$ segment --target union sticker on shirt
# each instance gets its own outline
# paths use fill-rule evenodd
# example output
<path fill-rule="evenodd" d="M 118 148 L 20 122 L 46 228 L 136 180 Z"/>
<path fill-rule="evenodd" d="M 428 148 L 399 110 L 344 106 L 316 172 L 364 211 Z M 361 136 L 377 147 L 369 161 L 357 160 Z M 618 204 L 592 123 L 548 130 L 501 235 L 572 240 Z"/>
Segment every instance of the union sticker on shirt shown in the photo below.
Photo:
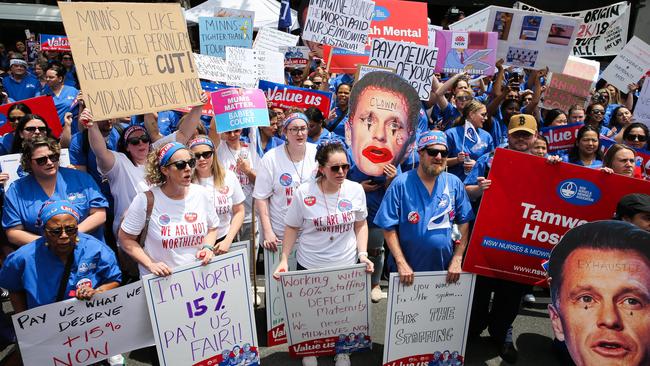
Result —
<path fill-rule="evenodd" d="M 163 214 L 158 217 L 158 222 L 161 226 L 165 226 L 169 224 L 171 221 L 171 220 L 170 216 L 166 214 Z"/>
<path fill-rule="evenodd" d="M 350 200 L 346 199 L 343 199 L 338 202 L 338 210 L 342 212 L 346 212 L 351 210 L 352 208 L 352 203 Z"/>
<path fill-rule="evenodd" d="M 227 195 L 229 191 L 229 187 L 228 186 L 224 186 L 219 189 L 219 193 L 224 194 L 222 195 Z"/>
<path fill-rule="evenodd" d="M 282 186 L 289 186 L 293 183 L 293 179 L 290 173 L 284 173 L 279 177 L 279 181 Z"/>
<path fill-rule="evenodd" d="M 189 213 L 185 213 L 184 216 L 186 222 L 191 223 L 195 222 L 197 220 L 198 214 L 194 212 L 187 212 Z"/>
<path fill-rule="evenodd" d="M 440 208 L 445 208 L 448 206 L 449 202 L 449 195 L 445 193 L 444 192 L 441 198 L 438 206 Z"/>
<path fill-rule="evenodd" d="M 90 279 L 86 278 L 82 278 L 77 282 L 76 287 L 78 289 L 83 287 L 87 287 L 92 288 L 92 282 Z"/>
<path fill-rule="evenodd" d="M 72 193 L 68 194 L 68 200 L 76 204 L 81 204 L 85 203 L 86 199 L 86 195 L 80 192 L 75 192 L 77 193 Z"/>
<path fill-rule="evenodd" d="M 314 196 L 308 196 L 304 198 L 304 202 L 306 205 L 311 207 L 312 206 L 316 203 L 316 197 Z"/>
<path fill-rule="evenodd" d="M 410 211 L 407 217 L 409 223 L 413 224 L 417 224 L 418 223 L 420 219 L 420 215 L 415 211 Z"/>

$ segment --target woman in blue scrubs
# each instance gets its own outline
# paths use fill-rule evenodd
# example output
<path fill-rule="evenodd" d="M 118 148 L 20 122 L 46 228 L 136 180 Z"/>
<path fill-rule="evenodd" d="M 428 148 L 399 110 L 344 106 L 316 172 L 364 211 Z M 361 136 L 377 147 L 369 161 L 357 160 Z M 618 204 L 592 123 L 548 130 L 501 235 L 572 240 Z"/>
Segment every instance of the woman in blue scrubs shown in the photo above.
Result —
<path fill-rule="evenodd" d="M 72 169 L 59 167 L 60 149 L 58 142 L 51 138 L 40 137 L 33 140 L 27 140 L 22 151 L 21 164 L 22 169 L 30 174 L 19 179 L 11 185 L 6 193 L 3 213 L 2 224 L 6 231 L 9 242 L 15 246 L 21 246 L 40 238 L 40 233 L 36 224 L 39 209 L 45 201 L 56 200 L 69 200 L 80 214 L 79 231 L 90 234 L 103 241 L 103 225 L 106 219 L 106 209 L 108 203 L 90 174 Z"/>
<path fill-rule="evenodd" d="M 52 63 L 45 72 L 45 79 L 47 84 L 43 90 L 43 95 L 48 95 L 52 97 L 58 114 L 61 125 L 64 126 L 65 118 L 65 114 L 69 112 L 76 116 L 78 110 L 77 97 L 79 93 L 79 90 L 72 86 L 64 84 L 64 79 L 66 75 L 66 69 L 59 63 Z M 71 132 L 73 134 L 79 131 L 76 124 L 73 124 Z"/>

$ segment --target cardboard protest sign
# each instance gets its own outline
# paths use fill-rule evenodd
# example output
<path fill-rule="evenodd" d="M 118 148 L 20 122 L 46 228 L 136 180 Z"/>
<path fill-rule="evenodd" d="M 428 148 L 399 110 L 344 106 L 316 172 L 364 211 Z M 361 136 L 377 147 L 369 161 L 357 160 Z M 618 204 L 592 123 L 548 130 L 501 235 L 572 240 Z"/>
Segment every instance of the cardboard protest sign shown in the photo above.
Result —
<path fill-rule="evenodd" d="M 95 120 L 101 120 L 148 113 L 200 104 L 201 90 L 194 63 L 185 20 L 178 4 L 123 3 L 61 2 L 59 6 L 74 57 L 78 75 L 86 105 L 92 112 Z"/>
<path fill-rule="evenodd" d="M 572 148 L 576 140 L 578 131 L 585 123 L 574 123 L 566 125 L 550 127 L 545 127 L 540 130 L 540 133 L 548 140 L 548 151 L 551 152 Z"/>
<path fill-rule="evenodd" d="M 310 0 L 305 24 L 302 29 L 302 39 L 328 45 L 358 53 L 364 53 L 368 41 L 368 34 L 374 13 L 375 3 L 370 0 L 361 0 L 353 2 L 346 1 Z"/>
<path fill-rule="evenodd" d="M 650 78 L 646 77 L 633 112 L 635 120 L 643 123 L 650 127 Z"/>
<path fill-rule="evenodd" d="M 95 294 L 91 300 L 85 301 L 71 299 L 42 306 L 15 314 L 12 318 L 24 365 L 71 365 L 80 366 L 93 364 L 114 355 L 149 346 L 154 344 L 153 334 L 147 311 L 146 301 L 140 281 L 99 294 Z"/>
<path fill-rule="evenodd" d="M 436 272 L 415 272 L 413 285 L 407 286 L 401 285 L 399 273 L 390 273 L 386 322 L 383 360 L 383 366 L 420 365 L 431 365 L 446 362 L 450 365 L 464 365 L 465 353 L 475 280 L 475 275 L 461 272 L 459 280 L 455 283 L 446 283 L 447 271 Z M 419 340 L 411 342 L 407 340 Z"/>
<path fill-rule="evenodd" d="M 31 110 L 32 114 L 36 114 L 44 118 L 54 137 L 59 138 L 62 131 L 62 123 L 59 119 L 57 111 L 52 96 L 40 96 L 38 97 L 30 98 L 17 102 L 0 105 L 0 136 L 14 131 L 14 127 L 8 122 L 8 111 L 13 105 L 20 104 L 24 104 Z"/>
<path fill-rule="evenodd" d="M 280 261 L 282 250 L 282 245 L 280 244 L 277 251 L 264 250 L 265 278 L 268 279 L 265 283 L 265 301 L 267 320 L 267 344 L 269 347 L 285 343 L 287 342 L 286 329 L 282 296 L 281 282 L 273 278 L 273 274 Z M 295 271 L 297 266 L 296 253 L 295 246 L 288 258 L 288 271 Z"/>
<path fill-rule="evenodd" d="M 496 152 L 488 178 L 492 180 L 490 188 L 484 193 L 462 270 L 482 275 L 527 284 L 545 284 L 546 273 L 541 263 L 549 259 L 550 250 L 556 245 L 567 230 L 587 222 L 611 218 L 621 197 L 629 193 L 650 191 L 650 182 L 615 174 L 611 174 L 567 163 L 548 164 L 544 158 L 500 148 Z M 542 176 L 546 179 L 530 180 L 530 176 Z"/>
<path fill-rule="evenodd" d="M 434 48 L 436 43 L 436 37 L 435 32 L 439 30 L 443 30 L 443 27 L 438 26 L 429 24 L 428 27 L 428 44 L 429 48 Z"/>
<path fill-rule="evenodd" d="M 326 118 L 329 115 L 332 96 L 332 92 L 325 92 L 317 90 L 297 87 L 261 80 L 259 80 L 259 87 L 266 95 L 268 101 L 272 107 L 289 108 L 295 108 L 306 109 L 310 107 L 315 107 L 319 109 Z"/>
<path fill-rule="evenodd" d="M 307 66 L 309 61 L 309 48 L 305 46 L 296 46 L 292 47 L 285 46 L 279 47 L 279 51 L 284 54 L 284 64 L 285 68 L 303 68 Z"/>
<path fill-rule="evenodd" d="M 284 68 L 284 54 L 275 51 L 261 50 L 253 50 L 253 59 L 255 63 L 255 67 L 258 80 L 266 80 L 278 83 L 285 83 Z"/>
<path fill-rule="evenodd" d="M 16 154 L 10 154 L 0 155 L 0 171 L 9 175 L 9 177 L 4 184 L 4 191 L 8 190 L 11 184 L 20 178 L 30 174 L 24 170 L 21 165 L 21 160 L 22 154 L 18 153 Z M 69 167 L 70 165 L 69 149 L 60 149 L 59 166 L 64 167 Z"/>
<path fill-rule="evenodd" d="M 601 56 L 616 55 L 624 46 L 627 39 L 630 13 L 631 8 L 628 3 L 624 1 L 603 7 L 567 13 L 553 13 L 544 11 L 521 2 L 516 2 L 512 8 L 528 11 L 561 15 L 578 18 L 582 21 L 577 36 L 575 45 L 572 52 L 573 56 Z"/>
<path fill-rule="evenodd" d="M 372 66 L 378 66 L 391 68 L 395 68 L 395 73 L 406 79 L 417 91 L 421 100 L 428 100 L 430 95 L 433 75 L 437 60 L 438 52 L 438 48 L 430 49 L 426 46 L 415 45 L 380 39 L 372 39 L 371 54 L 368 64 Z"/>
<path fill-rule="evenodd" d="M 250 365 L 259 364 L 259 355 L 248 264 L 248 258 L 244 249 L 216 256 L 207 266 L 195 263 L 175 268 L 173 274 L 167 277 L 148 275 L 142 279 L 157 349 L 161 365 L 217 365 L 225 361 L 236 360 L 238 365 Z"/>
<path fill-rule="evenodd" d="M 641 78 L 650 68 L 650 46 L 638 37 L 634 36 L 625 46 L 623 50 L 619 53 L 603 72 L 600 77 L 620 90 L 626 92 L 629 84 L 637 83 Z"/>
<path fill-rule="evenodd" d="M 253 28 L 251 20 L 247 18 L 233 17 L 199 17 L 199 24 L 200 46 L 201 54 L 224 58 L 226 54 L 225 48 L 229 46 L 247 48 L 251 48 L 253 40 Z"/>
<path fill-rule="evenodd" d="M 250 89 L 228 88 L 211 93 L 212 104 L 214 108 L 217 132 L 221 133 L 239 129 L 257 126 L 269 126 L 270 123 L 265 95 L 260 89 Z"/>
<path fill-rule="evenodd" d="M 40 34 L 39 37 L 40 47 L 41 51 L 70 51 L 70 47 L 67 36 L 63 35 L 58 35 Z"/>
<path fill-rule="evenodd" d="M 395 73 L 395 69 L 393 68 L 384 67 L 368 65 L 357 65 L 357 71 L 355 75 L 355 82 L 359 80 L 364 76 L 369 73 L 375 71 L 383 71 Z"/>
<path fill-rule="evenodd" d="M 226 62 L 223 58 L 193 53 L 194 59 L 196 65 L 199 78 L 217 82 L 224 82 L 227 77 L 227 71 Z"/>
<path fill-rule="evenodd" d="M 260 50 L 265 50 L 279 52 L 281 47 L 295 47 L 299 40 L 299 36 L 288 33 L 275 29 L 267 27 L 263 27 L 258 32 L 253 45 L 253 49 Z"/>
<path fill-rule="evenodd" d="M 369 41 L 376 38 L 428 46 L 428 35 L 427 4 L 423 2 L 392 0 L 375 0 L 374 15 L 371 22 L 368 37 Z M 323 47 L 324 56 L 330 72 L 343 73 L 354 73 L 358 64 L 368 64 L 370 53 L 367 47 L 364 52 L 355 52 L 326 45 Z"/>
<path fill-rule="evenodd" d="M 589 60 L 573 56 L 569 56 L 566 63 L 562 74 L 568 75 L 586 80 L 590 80 L 594 83 L 598 82 L 598 77 L 600 73 L 600 63 L 597 61 Z"/>
<path fill-rule="evenodd" d="M 587 80 L 559 73 L 552 73 L 548 84 L 544 94 L 544 98 L 541 106 L 546 109 L 551 109 L 558 108 L 567 112 L 572 105 L 576 104 L 584 106 L 587 102 L 591 94 L 591 87 L 593 83 L 591 80 Z"/>
<path fill-rule="evenodd" d="M 289 351 L 291 356 L 298 357 L 332 355 L 340 353 L 351 353 L 370 349 L 372 345 L 370 337 L 370 274 L 365 272 L 366 264 L 357 264 L 351 266 L 280 273 L 280 277 Z"/>
<path fill-rule="evenodd" d="M 554 72 L 562 72 L 567 59 L 572 50 L 580 23 L 579 19 L 553 14 L 534 13 L 505 7 L 489 6 L 481 11 L 471 15 L 449 26 L 452 31 L 473 31 L 496 32 L 498 40 L 497 59 L 503 58 L 506 65 L 535 69 L 540 69 L 547 66 Z"/>
<path fill-rule="evenodd" d="M 497 46 L 497 32 L 478 32 L 468 31 L 459 32 L 444 30 L 439 30 L 435 32 L 435 43 L 439 55 L 436 63 L 435 72 L 458 73 L 465 71 L 472 75 L 494 75 L 495 69 Z"/>

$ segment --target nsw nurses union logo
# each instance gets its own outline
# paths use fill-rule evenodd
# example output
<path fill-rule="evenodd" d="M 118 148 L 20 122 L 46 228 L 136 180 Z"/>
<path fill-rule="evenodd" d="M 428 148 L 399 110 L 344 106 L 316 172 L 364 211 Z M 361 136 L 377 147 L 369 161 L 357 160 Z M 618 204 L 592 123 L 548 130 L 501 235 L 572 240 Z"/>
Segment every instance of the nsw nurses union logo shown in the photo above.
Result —
<path fill-rule="evenodd" d="M 443 194 L 438 205 L 440 209 L 441 208 L 445 208 L 448 206 L 449 202 L 449 195 L 445 193 L 446 194 Z"/>
<path fill-rule="evenodd" d="M 165 226 L 169 224 L 171 221 L 171 219 L 169 215 L 165 214 L 159 216 L 158 221 L 161 226 Z"/>
<path fill-rule="evenodd" d="M 338 207 L 339 211 L 344 212 L 350 211 L 352 208 L 352 203 L 350 200 L 346 199 L 343 199 L 338 202 Z"/>
<path fill-rule="evenodd" d="M 565 180 L 559 183 L 557 187 L 557 193 L 560 198 L 571 204 L 581 206 L 587 206 L 598 202 L 601 196 L 601 191 L 595 184 L 587 180 L 574 178 L 574 179 Z"/>
<path fill-rule="evenodd" d="M 286 187 L 291 185 L 293 181 L 292 176 L 288 173 L 284 173 L 279 177 L 279 181 L 281 185 Z"/>
<path fill-rule="evenodd" d="M 415 211 L 410 211 L 407 217 L 409 223 L 413 224 L 417 224 L 420 220 L 420 218 L 419 214 Z"/>

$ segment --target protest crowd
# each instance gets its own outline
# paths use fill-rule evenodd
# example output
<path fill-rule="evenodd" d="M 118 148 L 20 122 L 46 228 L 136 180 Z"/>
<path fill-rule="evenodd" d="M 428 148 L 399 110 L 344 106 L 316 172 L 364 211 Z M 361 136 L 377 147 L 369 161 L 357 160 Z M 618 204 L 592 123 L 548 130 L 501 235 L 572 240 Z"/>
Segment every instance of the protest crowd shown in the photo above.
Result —
<path fill-rule="evenodd" d="M 518 362 L 512 327 L 521 309 L 551 285 L 550 315 L 555 336 L 551 350 L 561 365 L 650 364 L 650 313 L 650 258 L 645 250 L 611 244 L 570 250 L 637 254 L 636 259 L 615 266 L 642 289 L 599 310 L 598 326 L 614 334 L 593 339 L 593 355 L 577 346 L 569 306 L 584 306 L 584 312 L 609 300 L 586 285 L 562 298 L 571 277 L 553 258 L 569 261 L 574 254 L 552 250 L 568 240 L 596 242 L 607 235 L 637 243 L 650 243 L 650 81 L 650 46 L 627 32 L 625 2 L 609 6 L 609 39 L 619 38 L 606 64 L 580 57 L 585 40 L 578 32 L 584 18 L 544 12 L 524 4 L 514 8 L 488 7 L 473 15 L 450 8 L 441 27 L 428 24 L 426 2 L 384 0 L 302 1 L 295 7 L 299 28 L 292 32 L 289 2 L 282 1 L 278 29 L 253 27 L 253 15 L 233 9 L 214 9 L 199 16 L 199 39 L 190 40 L 180 6 L 172 3 L 147 31 L 143 7 L 124 12 L 118 3 L 100 3 L 112 8 L 115 23 L 107 30 L 87 19 L 77 22 L 80 11 L 60 3 L 67 36 L 35 35 L 0 46 L 0 198 L 2 205 L 0 288 L 5 311 L 0 319 L 2 347 L 12 347 L 2 365 L 40 365 L 40 356 L 54 365 L 126 365 L 124 353 L 144 348 L 152 365 L 260 365 L 259 338 L 268 346 L 286 343 L 290 354 L 310 366 L 332 355 L 337 366 L 355 365 L 355 355 L 372 347 L 368 318 L 372 303 L 389 302 L 383 365 L 462 365 L 473 341 L 488 333 L 497 354 L 510 365 Z M 136 344 L 126 337 L 100 352 L 72 353 L 74 337 L 99 339 L 130 324 L 117 325 L 119 309 L 105 315 L 99 309 L 123 298 L 145 315 L 129 326 L 149 335 Z M 48 305 L 50 318 L 97 307 L 95 314 L 48 324 L 66 336 L 38 334 Z M 267 307 L 267 334 L 256 334 L 252 307 Z M 606 268 L 607 255 L 597 263 L 594 254 L 571 268 Z M 213 335 L 197 332 L 207 310 Z M 257 274 L 264 273 L 264 294 L 252 291 Z M 162 330 L 179 316 L 195 323 Z M 101 41 L 114 30 L 123 46 Z M 641 312 L 637 328 L 622 318 Z M 601 314 L 625 301 L 614 317 Z M 464 27 L 482 14 L 487 21 Z M 89 2 L 83 11 L 100 13 Z M 55 353 L 64 348 L 70 350 L 66 358 Z"/>

